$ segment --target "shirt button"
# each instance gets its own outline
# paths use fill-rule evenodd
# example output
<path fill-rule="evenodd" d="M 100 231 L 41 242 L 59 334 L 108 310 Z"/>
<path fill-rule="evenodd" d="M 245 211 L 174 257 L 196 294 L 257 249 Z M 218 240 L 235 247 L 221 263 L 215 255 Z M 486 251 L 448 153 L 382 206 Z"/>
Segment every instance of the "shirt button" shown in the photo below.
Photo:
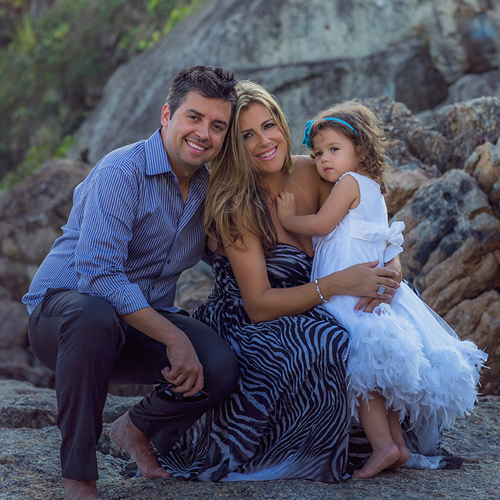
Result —
<path fill-rule="evenodd" d="M 155 288 L 155 285 L 152 285 L 152 290 L 156 289 Z"/>
<path fill-rule="evenodd" d="M 171 260 L 169 260 L 171 259 L 167 260 L 167 264 L 170 264 Z"/>
<path fill-rule="evenodd" d="M 180 198 L 181 196 L 180 192 L 179 194 L 178 192 L 177 197 Z"/>

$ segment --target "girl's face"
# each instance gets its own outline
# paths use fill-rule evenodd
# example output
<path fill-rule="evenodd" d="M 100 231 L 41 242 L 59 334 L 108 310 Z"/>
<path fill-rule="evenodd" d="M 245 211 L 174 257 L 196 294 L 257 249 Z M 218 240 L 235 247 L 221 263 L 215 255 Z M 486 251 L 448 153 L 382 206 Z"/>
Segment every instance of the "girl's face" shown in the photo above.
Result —
<path fill-rule="evenodd" d="M 253 160 L 255 168 L 262 174 L 268 174 L 280 171 L 285 161 L 287 149 L 287 143 L 276 122 L 267 108 L 263 105 L 259 103 L 254 103 L 240 113 L 239 123 L 246 146 Z"/>
<path fill-rule="evenodd" d="M 324 179 L 333 183 L 337 182 L 341 176 L 347 172 L 351 172 L 355 171 L 359 164 L 359 160 L 355 152 L 355 148 L 353 142 L 335 129 L 328 128 L 324 128 L 314 136 L 312 153 L 314 158 L 319 175 Z"/>

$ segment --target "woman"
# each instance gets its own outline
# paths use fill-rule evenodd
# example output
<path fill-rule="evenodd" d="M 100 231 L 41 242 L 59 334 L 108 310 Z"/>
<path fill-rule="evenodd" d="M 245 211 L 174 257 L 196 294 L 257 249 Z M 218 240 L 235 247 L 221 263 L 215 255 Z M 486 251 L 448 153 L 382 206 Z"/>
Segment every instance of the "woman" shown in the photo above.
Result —
<path fill-rule="evenodd" d="M 289 131 L 285 118 L 273 97 L 255 83 L 244 82 L 239 85 L 236 114 L 225 149 L 219 161 L 213 166 L 206 204 L 206 227 L 209 237 L 209 259 L 214 269 L 215 286 L 207 302 L 195 311 L 195 317 L 215 329 L 233 348 L 240 362 L 241 376 L 238 389 L 228 401 L 199 420 L 178 443 L 169 455 L 160 459 L 165 468 L 176 476 L 196 478 L 202 480 L 246 480 L 298 478 L 332 482 L 348 478 L 358 459 L 370 451 L 358 447 L 350 465 L 348 453 L 350 424 L 345 392 L 345 353 L 348 335 L 332 318 L 315 307 L 335 294 L 363 296 L 360 306 L 375 307 L 381 299 L 389 301 L 398 286 L 396 269 L 374 268 L 376 263 L 356 266 L 321 279 L 316 283 L 309 282 L 313 250 L 310 238 L 287 232 L 278 221 L 274 199 L 283 190 L 295 193 L 300 214 L 314 213 L 328 195 L 308 157 L 292 157 Z M 376 293 L 381 284 L 386 289 L 382 297 Z M 393 265 L 399 271 L 399 261 Z"/>

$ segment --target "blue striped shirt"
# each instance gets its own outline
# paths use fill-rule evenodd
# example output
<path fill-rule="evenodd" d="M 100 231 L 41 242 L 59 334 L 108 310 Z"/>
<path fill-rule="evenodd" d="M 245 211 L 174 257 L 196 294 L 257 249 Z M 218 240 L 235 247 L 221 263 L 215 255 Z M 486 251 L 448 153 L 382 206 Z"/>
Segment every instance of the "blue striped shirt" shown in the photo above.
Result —
<path fill-rule="evenodd" d="M 159 129 L 147 140 L 123 147 L 108 154 L 96 165 L 85 180 L 75 188 L 72 209 L 62 235 L 55 243 L 34 277 L 28 293 L 23 298 L 30 314 L 49 288 L 64 288 L 103 298 L 113 306 L 119 315 L 128 314 L 149 306 L 158 309 L 169 309 L 174 303 L 176 283 L 181 272 L 197 263 L 204 253 L 206 239 L 203 224 L 203 208 L 208 182 L 208 170 L 203 166 L 191 179 L 188 197 L 184 206 L 177 179 L 171 168 Z"/>

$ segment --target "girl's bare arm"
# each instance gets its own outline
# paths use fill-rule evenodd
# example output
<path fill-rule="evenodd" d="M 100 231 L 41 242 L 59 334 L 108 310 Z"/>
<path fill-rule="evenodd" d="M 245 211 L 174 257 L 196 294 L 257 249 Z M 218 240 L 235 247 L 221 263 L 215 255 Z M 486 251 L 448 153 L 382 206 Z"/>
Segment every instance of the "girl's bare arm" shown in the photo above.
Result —
<path fill-rule="evenodd" d="M 353 208 L 359 204 L 360 195 L 358 183 L 351 175 L 342 178 L 335 186 L 330 195 L 317 213 L 303 216 L 298 216 L 296 202 L 293 193 L 283 192 L 276 198 L 277 206 L 278 216 L 283 227 L 292 232 L 309 236 L 325 236 L 331 232 L 344 217 L 348 209 Z"/>

